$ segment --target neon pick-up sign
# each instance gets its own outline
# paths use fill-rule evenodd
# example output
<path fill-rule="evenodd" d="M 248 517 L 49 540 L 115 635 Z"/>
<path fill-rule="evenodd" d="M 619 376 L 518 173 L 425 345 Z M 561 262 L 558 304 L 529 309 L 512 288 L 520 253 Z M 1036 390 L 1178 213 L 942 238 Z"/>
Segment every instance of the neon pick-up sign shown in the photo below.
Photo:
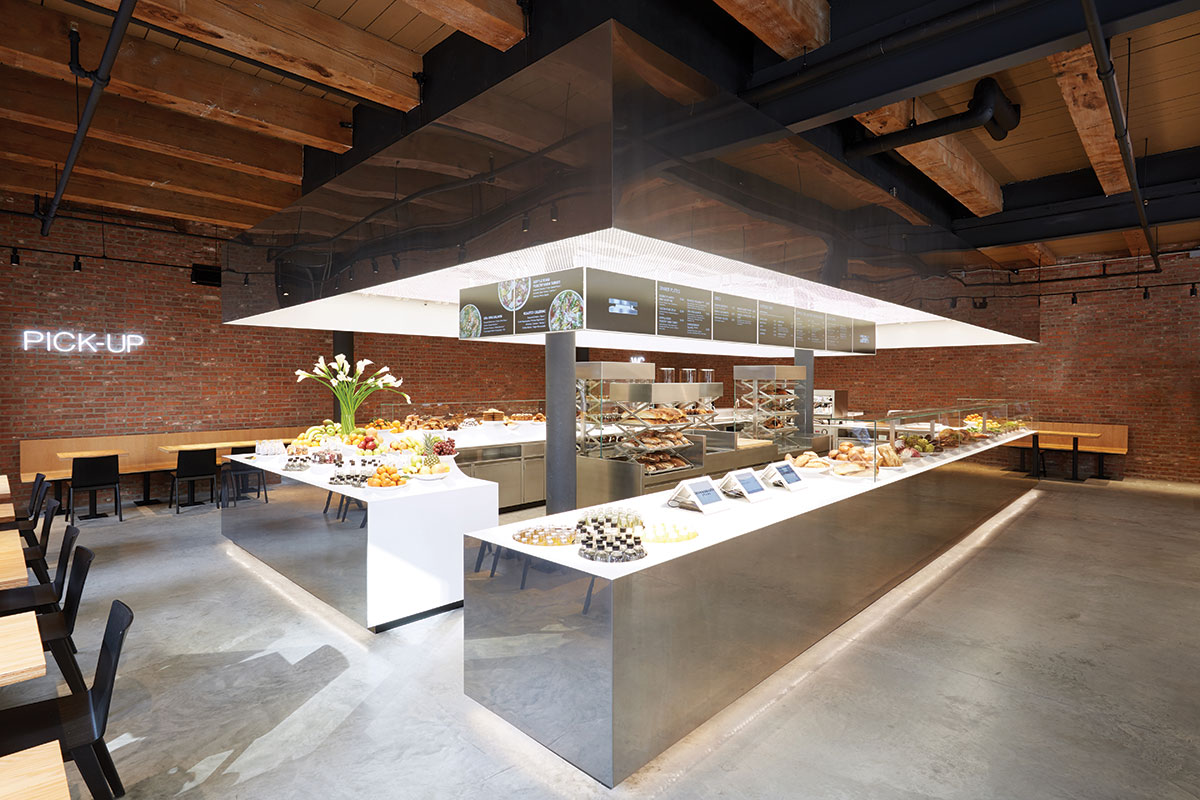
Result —
<path fill-rule="evenodd" d="M 145 344 L 145 338 L 139 333 L 97 333 L 76 331 L 24 330 L 22 334 L 22 346 L 24 351 L 39 350 L 54 353 L 99 353 L 128 354 Z"/>

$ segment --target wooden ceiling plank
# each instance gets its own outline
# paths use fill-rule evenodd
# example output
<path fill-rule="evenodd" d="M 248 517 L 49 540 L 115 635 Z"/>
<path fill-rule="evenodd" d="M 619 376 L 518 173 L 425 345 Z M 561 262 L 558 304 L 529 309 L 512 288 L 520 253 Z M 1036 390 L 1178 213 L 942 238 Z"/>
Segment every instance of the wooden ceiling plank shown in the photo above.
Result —
<path fill-rule="evenodd" d="M 175 157 L 135 149 L 99 140 L 90 140 L 82 150 L 75 167 L 76 172 L 100 178 L 275 211 L 298 199 L 300 194 L 299 186 L 226 170 L 201 166 Z M 73 137 L 67 132 L 0 121 L 0 155 L 11 161 L 54 170 L 56 166 L 60 169 Z"/>
<path fill-rule="evenodd" d="M 319 11 L 291 0 L 259 0 L 249 3 L 226 0 L 141 0 L 135 8 L 135 18 L 187 37 L 392 108 L 407 111 L 419 104 L 420 90 L 413 75 L 422 70 L 421 56 Z M 116 10 L 121 0 L 96 0 L 98 6 Z"/>
<path fill-rule="evenodd" d="M 1003 210 L 1003 197 L 1000 184 L 956 136 L 951 135 L 898 148 L 896 152 L 940 186 L 977 216 L 983 217 Z M 922 99 L 895 102 L 876 110 L 855 115 L 856 119 L 877 136 L 906 129 L 914 115 L 917 125 L 938 119 L 934 113 Z"/>
<path fill-rule="evenodd" d="M 828 43 L 830 36 L 830 6 L 828 0 L 716 0 L 717 4 L 777 53 L 786 59 L 794 58 Z"/>
<path fill-rule="evenodd" d="M 294 143 L 337 152 L 346 152 L 352 145 L 352 131 L 342 125 L 353 120 L 350 110 L 342 106 L 301 94 L 196 57 L 149 42 L 126 37 L 116 59 L 107 91 L 193 116 L 213 120 Z M 78 21 L 78 17 L 34 5 L 26 0 L 0 0 L 0 18 L 21 19 L 0 41 L 0 60 L 11 66 L 65 80 L 74 80 L 62 53 L 72 22 L 77 24 L 81 35 L 80 56 L 82 64 L 98 63 L 109 29 Z"/>
<path fill-rule="evenodd" d="M 501 51 L 506 51 L 525 37 L 524 16 L 516 0 L 405 0 L 408 5 L 460 31 Z"/>
<path fill-rule="evenodd" d="M 64 195 L 65 200 L 90 204 L 121 211 L 141 213 L 243 229 L 253 227 L 271 212 L 207 198 L 185 196 L 164 190 L 124 184 L 83 174 L 72 175 Z M 52 194 L 55 189 L 55 177 L 53 172 L 44 168 L 13 162 L 0 157 L 0 188 L 30 194 Z"/>
<path fill-rule="evenodd" d="M 88 132 L 88 138 L 101 140 L 297 185 L 301 182 L 302 150 L 300 145 L 275 140 L 230 126 L 204 121 L 117 96 L 106 96 L 99 105 Z M 73 87 L 66 83 L 0 65 L 0 118 L 71 133 L 76 131 L 76 105 Z"/>
<path fill-rule="evenodd" d="M 1057 257 L 1050 248 L 1043 243 L 1029 243 L 1021 246 L 1022 253 L 1028 258 L 1031 263 L 1040 266 L 1054 265 L 1057 261 Z"/>
<path fill-rule="evenodd" d="M 1097 75 L 1097 66 L 1091 46 L 1087 46 L 1049 56 L 1048 60 L 1084 149 L 1106 195 L 1123 193 L 1131 190 L 1102 85 Z"/>
<path fill-rule="evenodd" d="M 1122 234 L 1131 256 L 1149 255 L 1150 251 L 1150 246 L 1143 230 L 1138 228 L 1124 231 L 1123 230 Z"/>

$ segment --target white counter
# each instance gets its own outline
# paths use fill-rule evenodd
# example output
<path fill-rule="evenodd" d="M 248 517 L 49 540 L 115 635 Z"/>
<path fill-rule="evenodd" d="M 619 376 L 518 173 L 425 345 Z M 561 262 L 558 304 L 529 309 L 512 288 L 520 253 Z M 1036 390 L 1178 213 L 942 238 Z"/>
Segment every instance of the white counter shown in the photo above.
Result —
<path fill-rule="evenodd" d="M 767 487 L 771 499 L 752 504 L 742 499 L 730 498 L 733 508 L 711 515 L 666 506 L 671 491 L 666 491 L 622 501 L 611 506 L 637 510 L 647 524 L 664 523 L 691 527 L 700 533 L 696 538 L 684 542 L 644 544 L 648 556 L 637 561 L 620 563 L 595 562 L 578 556 L 578 545 L 556 547 L 528 545 L 514 541 L 512 533 L 537 524 L 573 526 L 583 513 L 583 509 L 473 532 L 475 538 L 605 579 L 613 580 L 689 554 L 839 501 L 1015 441 L 1030 435 L 1031 431 L 1020 431 L 906 462 L 901 468 L 880 468 L 878 477 L 839 477 L 828 473 L 809 475 L 799 469 L 806 488 L 793 492 L 777 487 Z"/>

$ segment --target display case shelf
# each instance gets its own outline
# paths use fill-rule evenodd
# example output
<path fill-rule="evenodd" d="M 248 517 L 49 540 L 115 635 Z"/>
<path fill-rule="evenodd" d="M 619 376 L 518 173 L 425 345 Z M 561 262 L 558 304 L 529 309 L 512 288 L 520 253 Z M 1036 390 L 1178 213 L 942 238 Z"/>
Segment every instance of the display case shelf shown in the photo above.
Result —
<path fill-rule="evenodd" d="M 806 368 L 802 366 L 758 365 L 754 366 L 734 366 L 734 377 L 737 387 L 737 408 L 746 420 L 743 433 L 749 437 L 773 441 L 782 450 L 794 448 L 799 445 L 798 430 L 793 418 L 801 415 L 796 408 L 797 398 L 803 396 L 803 385 L 806 378 Z"/>

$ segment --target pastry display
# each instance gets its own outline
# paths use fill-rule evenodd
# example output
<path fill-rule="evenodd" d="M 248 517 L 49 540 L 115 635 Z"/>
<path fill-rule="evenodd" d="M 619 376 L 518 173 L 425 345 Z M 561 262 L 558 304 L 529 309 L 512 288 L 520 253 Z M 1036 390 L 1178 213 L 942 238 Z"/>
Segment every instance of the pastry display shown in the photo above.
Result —
<path fill-rule="evenodd" d="M 507 418 L 510 420 L 516 422 L 528 422 L 534 420 L 534 415 L 530 413 L 513 413 Z"/>
<path fill-rule="evenodd" d="M 817 472 L 828 469 L 830 465 L 829 461 L 820 457 L 815 451 L 807 451 L 795 457 L 790 454 L 785 456 L 785 460 L 795 468 L 805 469 Z"/>
<path fill-rule="evenodd" d="M 311 465 L 310 461 L 306 455 L 289 455 L 282 469 L 286 471 L 301 471 L 309 469 Z"/>
<path fill-rule="evenodd" d="M 574 544 L 576 540 L 576 530 L 565 526 L 537 526 L 520 530 L 511 535 L 515 542 L 537 546 L 561 546 Z"/>
<path fill-rule="evenodd" d="M 672 455 L 668 453 L 649 453 L 636 457 L 636 461 L 644 466 L 646 474 L 649 474 L 690 467 L 690 463 L 681 457 Z"/>
<path fill-rule="evenodd" d="M 492 408 L 482 412 L 480 416 L 483 422 L 503 422 L 505 418 L 504 412 L 494 408 Z"/>
<path fill-rule="evenodd" d="M 628 447 L 640 448 L 648 450 L 671 449 L 681 446 L 691 446 L 691 441 L 681 433 L 673 431 L 648 431 L 622 440 L 621 445 Z"/>
<path fill-rule="evenodd" d="M 546 423 L 547 419 L 544 413 L 540 412 L 533 415 L 533 421 L 535 422 Z"/>
<path fill-rule="evenodd" d="M 903 461 L 893 446 L 887 443 L 880 443 L 876 448 L 877 464 L 882 467 L 895 468 L 904 466 Z"/>
<path fill-rule="evenodd" d="M 691 540 L 698 536 L 698 531 L 685 525 L 658 523 L 644 528 L 641 533 L 642 541 L 648 543 L 673 543 Z"/>
<path fill-rule="evenodd" d="M 865 447 L 861 445 L 857 445 L 851 442 L 842 442 L 837 449 L 829 452 L 829 458 L 837 462 L 856 462 L 864 465 L 868 464 L 871 458 L 868 454 Z"/>
<path fill-rule="evenodd" d="M 832 468 L 832 474 L 843 477 L 864 477 L 871 474 L 870 468 L 864 463 L 857 461 L 835 462 Z"/>
<path fill-rule="evenodd" d="M 637 412 L 636 417 L 641 420 L 652 425 L 661 424 L 671 424 L 687 421 L 687 415 L 682 411 L 678 409 L 667 407 L 645 409 Z"/>

